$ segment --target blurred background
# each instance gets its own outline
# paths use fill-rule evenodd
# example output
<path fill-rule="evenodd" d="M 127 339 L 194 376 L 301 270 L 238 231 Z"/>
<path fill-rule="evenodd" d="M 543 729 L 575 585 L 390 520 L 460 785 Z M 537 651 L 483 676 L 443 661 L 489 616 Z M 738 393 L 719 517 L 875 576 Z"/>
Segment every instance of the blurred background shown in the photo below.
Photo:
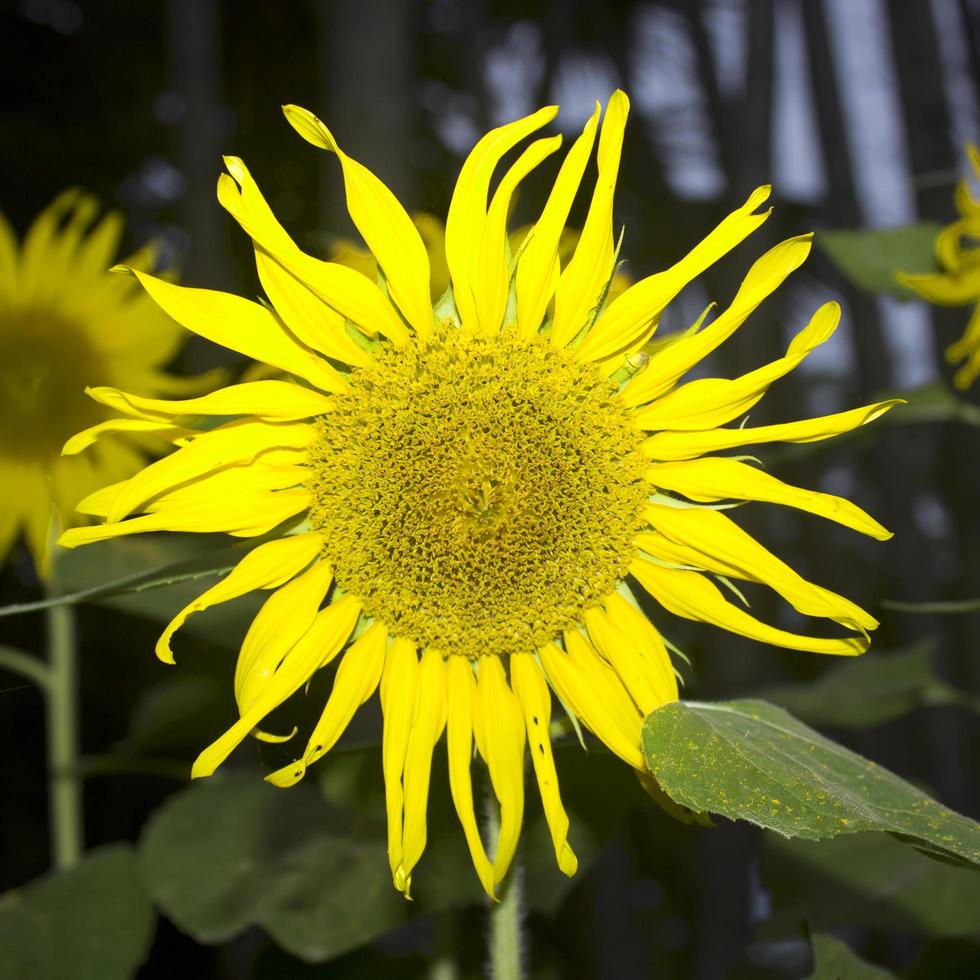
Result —
<path fill-rule="evenodd" d="M 966 173 L 965 143 L 980 140 L 980 3 L 970 0 L 712 0 L 677 2 L 446 0 L 167 0 L 5 0 L 0 5 L 0 208 L 19 232 L 65 186 L 83 185 L 127 217 L 131 245 L 160 238 L 185 283 L 255 296 L 259 291 L 248 241 L 214 199 L 223 152 L 243 157 L 283 223 L 306 250 L 324 256 L 336 238 L 351 235 L 337 161 L 296 138 L 279 107 L 296 102 L 323 117 L 347 152 L 384 178 L 410 210 L 445 215 L 461 158 L 485 130 L 551 102 L 562 105 L 556 124 L 570 137 L 616 86 L 633 101 L 616 201 L 627 275 L 638 278 L 674 263 L 759 184 L 773 183 L 776 212 L 762 229 L 685 291 L 664 318 L 663 331 L 689 327 L 711 299 L 727 304 L 752 261 L 774 242 L 802 232 L 950 221 L 954 183 Z M 972 816 L 979 814 L 980 727 L 968 697 L 980 694 L 977 616 L 914 612 L 888 606 L 980 596 L 979 385 L 954 401 L 942 350 L 960 335 L 969 313 L 859 291 L 817 247 L 808 263 L 709 362 L 712 376 L 734 376 L 778 356 L 820 303 L 836 297 L 845 309 L 839 333 L 753 410 L 753 425 L 796 419 L 911 391 L 910 405 L 848 439 L 769 451 L 765 464 L 784 480 L 850 497 L 896 533 L 885 545 L 776 507 L 744 507 L 741 522 L 802 574 L 849 596 L 881 619 L 872 654 L 883 673 L 827 682 L 837 665 L 661 616 L 657 624 L 691 659 L 685 694 L 708 700 L 756 693 L 791 705 L 799 716 Z M 966 940 L 980 924 L 965 913 L 962 882 L 890 841 L 858 853 L 844 840 L 808 846 L 765 839 L 749 826 L 685 827 L 660 814 L 622 767 L 569 745 L 558 763 L 573 809 L 573 842 L 588 858 L 572 883 L 560 878 L 532 812 L 524 848 L 532 900 L 527 924 L 535 977 L 801 977 L 809 968 L 802 926 L 843 929 L 853 947 L 898 972 L 937 977 L 931 956 L 976 953 Z M 161 624 L 187 597 L 178 587 L 80 607 L 81 713 L 87 846 L 142 840 L 142 860 L 152 865 L 166 832 L 196 836 L 202 861 L 256 814 L 246 804 L 172 827 L 161 818 L 186 789 L 189 762 L 232 718 L 231 666 L 250 608 L 201 616 L 176 670 L 159 664 L 151 651 Z M 481 976 L 484 930 L 478 894 L 448 887 L 460 838 L 439 785 L 429 809 L 436 827 L 427 857 L 438 902 L 407 905 L 386 892 L 371 900 L 379 924 L 329 940 L 296 912 L 284 927 L 267 867 L 229 887 L 217 919 L 176 909 L 149 930 L 140 976 L 263 977 Z M 21 887 L 47 868 L 43 703 L 36 689 L 0 671 L 1 889 Z M 324 797 L 371 822 L 381 790 L 376 721 L 369 710 L 344 752 L 320 765 L 322 782 L 263 801 L 262 859 L 273 865 L 310 829 Z M 74 555 L 64 574 L 77 587 L 202 551 L 210 540 Z M 291 756 L 289 747 L 253 744 L 231 762 L 230 799 Z M 333 891 L 334 919 L 367 887 L 350 869 L 315 864 L 309 894 Z M 0 569 L 0 603 L 34 600 L 41 592 L 26 554 Z M 44 619 L 34 614 L 0 619 L 0 642 L 42 651 Z M 220 366 L 241 372 L 227 351 L 191 341 L 175 368 L 188 374 Z M 553 172 L 543 168 L 524 185 L 512 225 L 536 215 Z M 751 594 L 754 615 L 787 629 L 801 626 L 797 614 L 760 592 Z M 166 888 L 151 884 L 159 910 L 168 911 Z M 806 699 L 821 677 L 832 694 Z"/>

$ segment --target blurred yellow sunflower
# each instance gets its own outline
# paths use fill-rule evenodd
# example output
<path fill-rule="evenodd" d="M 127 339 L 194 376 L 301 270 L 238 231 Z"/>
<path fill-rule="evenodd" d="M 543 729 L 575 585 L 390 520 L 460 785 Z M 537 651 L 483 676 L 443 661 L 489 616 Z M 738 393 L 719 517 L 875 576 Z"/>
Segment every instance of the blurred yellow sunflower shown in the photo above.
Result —
<path fill-rule="evenodd" d="M 801 578 L 716 507 L 718 501 L 766 501 L 800 508 L 884 540 L 889 533 L 849 501 L 787 485 L 740 458 L 715 455 L 723 449 L 769 441 L 810 442 L 859 427 L 891 407 L 886 401 L 830 416 L 755 428 L 731 425 L 836 328 L 838 307 L 822 306 L 779 359 L 741 378 L 678 381 L 741 324 L 808 255 L 809 235 L 783 242 L 755 262 L 730 306 L 639 364 L 633 355 L 647 344 L 666 305 L 685 285 L 764 222 L 769 187 L 759 189 L 674 267 L 641 280 L 607 303 L 618 257 L 611 212 L 629 100 L 616 91 L 599 130 L 599 106 L 565 157 L 540 218 L 511 257 L 505 218 L 516 186 L 562 142 L 558 135 L 527 145 L 490 194 L 490 182 L 502 156 L 557 115 L 549 107 L 484 135 L 462 165 L 445 226 L 445 254 L 453 289 L 433 310 L 427 247 L 409 216 L 382 182 L 341 150 L 330 131 L 308 111 L 287 105 L 286 117 L 307 141 L 337 154 L 352 218 L 382 273 L 381 279 L 303 254 L 277 222 L 241 160 L 227 157 L 218 198 L 251 237 L 268 305 L 137 275 L 149 294 L 188 329 L 290 373 L 297 379 L 230 386 L 206 397 L 177 402 L 138 398 L 107 386 L 91 392 L 97 401 L 168 433 L 187 414 L 234 417 L 215 429 L 184 432 L 173 454 L 82 502 L 104 525 L 66 532 L 66 546 L 147 530 L 224 531 L 241 536 L 276 534 L 250 552 L 230 574 L 175 616 L 158 643 L 158 656 L 172 662 L 171 637 L 190 614 L 256 589 L 274 590 L 244 638 L 234 678 L 240 719 L 195 760 L 194 776 L 212 773 L 262 720 L 342 653 L 329 698 L 300 758 L 267 778 L 289 786 L 335 744 L 359 706 L 380 686 L 390 867 L 396 887 L 406 892 L 426 842 L 426 805 L 434 747 L 445 729 L 451 791 L 477 873 L 490 896 L 512 862 L 523 819 L 525 749 L 528 745 L 558 864 L 567 875 L 576 870 L 549 738 L 553 691 L 566 709 L 630 766 L 642 771 L 641 724 L 646 713 L 679 695 L 665 643 L 633 597 L 638 587 L 671 612 L 791 649 L 850 655 L 863 652 L 876 620 L 846 599 Z M 766 625 L 724 596 L 712 577 L 765 583 L 805 614 L 831 619 L 851 632 L 840 639 L 797 635 Z M 598 134 L 598 175 L 581 235 L 567 265 L 558 260 L 562 231 Z M 499 803 L 499 833 L 488 855 L 475 818 L 471 773 L 474 741 Z"/>
<path fill-rule="evenodd" d="M 961 217 L 941 230 L 936 241 L 936 255 L 942 272 L 926 275 L 898 274 L 899 281 L 912 288 L 933 304 L 947 306 L 960 306 L 980 303 L 980 203 L 972 197 L 967 181 L 962 180 L 957 184 L 954 200 Z M 967 389 L 980 374 L 980 304 L 975 306 L 962 337 L 946 349 L 946 359 L 951 365 L 964 360 L 954 376 L 954 384 L 961 389 Z M 980 177 L 980 151 L 971 144 L 967 149 L 975 173 Z"/>
<path fill-rule="evenodd" d="M 93 225 L 99 209 L 95 199 L 74 188 L 63 193 L 33 222 L 20 247 L 8 222 L 0 214 L 0 485 L 4 497 L 0 515 L 0 562 L 4 559 L 21 532 L 39 570 L 45 574 L 49 522 L 54 504 L 64 526 L 72 523 L 77 501 L 99 487 L 137 472 L 145 462 L 143 456 L 119 437 L 106 439 L 85 456 L 61 456 L 61 447 L 72 433 L 107 420 L 114 413 L 85 396 L 85 386 L 93 382 L 135 389 L 150 395 L 174 394 L 187 384 L 159 370 L 175 355 L 187 334 L 132 282 L 106 272 L 116 255 L 123 228 L 121 216 L 112 212 Z M 153 256 L 146 250 L 129 261 L 145 268 Z M 146 428 L 142 422 L 114 430 Z"/>

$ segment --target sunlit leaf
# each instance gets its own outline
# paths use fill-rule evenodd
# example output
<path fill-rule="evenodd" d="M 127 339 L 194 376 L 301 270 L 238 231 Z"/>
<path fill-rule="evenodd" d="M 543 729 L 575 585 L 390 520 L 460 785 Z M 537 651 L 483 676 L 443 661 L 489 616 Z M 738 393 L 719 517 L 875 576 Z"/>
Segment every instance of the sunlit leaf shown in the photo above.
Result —
<path fill-rule="evenodd" d="M 139 878 L 136 859 L 128 845 L 114 845 L 91 852 L 71 871 L 47 875 L 19 891 L 8 892 L 0 898 L 0 976 L 36 980 L 129 980 L 147 955 L 153 936 L 155 915 Z"/>
<path fill-rule="evenodd" d="M 941 226 L 930 221 L 902 227 L 882 229 L 819 231 L 814 239 L 846 278 L 855 285 L 869 292 L 886 294 L 902 299 L 919 299 L 918 294 L 897 282 L 895 277 L 897 272 L 929 273 L 936 270 L 935 241 Z"/>
<path fill-rule="evenodd" d="M 893 833 L 938 857 L 980 865 L 980 825 L 946 808 L 889 771 L 827 739 L 779 708 L 762 701 L 747 700 L 715 703 L 675 701 L 652 712 L 644 722 L 643 743 L 646 762 L 663 788 L 675 801 L 694 810 L 712 812 L 734 819 L 743 819 L 793 838 L 820 839 L 871 830 Z"/>
<path fill-rule="evenodd" d="M 870 963 L 858 956 L 843 942 L 835 937 L 824 934 L 814 934 L 811 940 L 814 959 L 814 968 L 809 980 L 895 980 L 895 975 L 888 970 Z"/>
<path fill-rule="evenodd" d="M 937 937 L 972 936 L 980 929 L 980 876 L 976 871 L 932 860 L 886 834 L 861 833 L 822 841 L 788 840 L 773 834 L 766 838 L 762 852 L 761 881 L 773 910 L 759 930 L 763 937 L 773 938 L 797 935 L 800 922 L 806 920 L 814 930 L 833 930 L 843 926 L 876 928 Z"/>
<path fill-rule="evenodd" d="M 922 705 L 965 703 L 968 698 L 936 677 L 932 669 L 933 644 L 927 642 L 908 650 L 889 652 L 877 652 L 835 663 L 814 681 L 768 688 L 761 692 L 761 698 L 785 709 L 809 724 L 849 728 L 873 726 L 902 716 Z"/>

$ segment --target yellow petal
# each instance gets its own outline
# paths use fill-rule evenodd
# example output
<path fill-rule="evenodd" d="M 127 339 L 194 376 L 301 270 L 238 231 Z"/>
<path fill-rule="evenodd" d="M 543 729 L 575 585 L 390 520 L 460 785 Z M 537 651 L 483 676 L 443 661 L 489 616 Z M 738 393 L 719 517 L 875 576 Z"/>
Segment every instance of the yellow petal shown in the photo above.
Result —
<path fill-rule="evenodd" d="M 502 157 L 521 140 L 553 119 L 557 113 L 557 107 L 542 108 L 533 114 L 493 130 L 482 137 L 465 160 L 456 183 L 447 218 L 445 236 L 446 257 L 452 280 L 456 305 L 465 326 L 472 326 L 481 322 L 474 294 L 476 286 L 477 262 L 486 220 L 489 184 L 494 170 Z"/>
<path fill-rule="evenodd" d="M 385 275 L 390 293 L 418 336 L 424 340 L 432 336 L 433 318 L 429 292 L 429 261 L 424 244 L 414 224 L 402 206 L 386 185 L 365 167 L 344 154 L 326 126 L 313 114 L 295 105 L 285 105 L 283 109 L 287 119 L 302 136 L 314 145 L 330 150 L 336 154 L 341 164 L 345 185 L 348 210 L 354 223 Z"/>
<path fill-rule="evenodd" d="M 191 442 L 175 452 L 147 466 L 129 481 L 116 499 L 107 517 L 111 522 L 120 520 L 151 498 L 178 485 L 216 471 L 229 464 L 250 462 L 263 453 L 276 448 L 306 449 L 318 435 L 315 426 L 301 423 L 272 423 L 244 420 L 237 420 L 200 434 Z"/>
<path fill-rule="evenodd" d="M 555 312 L 550 341 L 557 346 L 565 346 L 587 325 L 597 308 L 603 291 L 613 275 L 615 253 L 612 218 L 614 197 L 619 168 L 624 131 L 630 103 L 624 92 L 617 90 L 610 98 L 602 125 L 597 156 L 598 175 L 590 206 L 575 253 L 561 276 L 555 297 Z"/>
<path fill-rule="evenodd" d="M 316 531 L 268 542 L 257 547 L 246 555 L 224 579 L 204 592 L 180 611 L 170 622 L 156 644 L 156 655 L 165 662 L 173 664 L 174 660 L 170 644 L 172 637 L 191 615 L 256 590 L 277 588 L 290 580 L 310 564 L 318 556 L 323 544 L 322 538 Z"/>
<path fill-rule="evenodd" d="M 556 859 L 560 869 L 567 876 L 574 876 L 579 863 L 568 842 L 569 819 L 562 804 L 550 739 L 551 695 L 540 667 L 532 655 L 518 654 L 510 657 L 510 677 L 512 687 L 522 710 L 533 764 L 543 808 L 552 838 Z"/>
<path fill-rule="evenodd" d="M 980 269 L 971 269 L 963 273 L 940 273 L 925 275 L 897 274 L 898 281 L 919 293 L 922 297 L 932 304 L 948 306 L 961 306 L 975 303 L 980 297 Z"/>
<path fill-rule="evenodd" d="M 239 493 L 234 499 L 224 502 L 220 508 L 212 501 L 197 500 L 159 512 L 131 518 L 123 521 L 69 529 L 62 534 L 58 541 L 59 546 L 70 548 L 116 537 L 153 531 L 165 531 L 195 533 L 223 532 L 243 537 L 254 536 L 266 533 L 310 506 L 312 498 L 310 492 L 303 488 L 272 493 L 265 492 Z"/>
<path fill-rule="evenodd" d="M 770 212 L 753 213 L 769 196 L 771 188 L 764 186 L 754 191 L 745 204 L 727 217 L 700 243 L 681 260 L 669 269 L 637 282 L 613 301 L 598 320 L 578 351 L 583 359 L 597 360 L 631 343 L 685 286 L 738 244 L 765 221 Z"/>
<path fill-rule="evenodd" d="M 662 676 L 657 664 L 639 651 L 637 639 L 614 623 L 600 607 L 593 607 L 583 613 L 583 619 L 594 647 L 613 669 L 643 716 L 665 703 L 662 691 Z"/>
<path fill-rule="evenodd" d="M 767 426 L 730 429 L 722 428 L 701 432 L 660 432 L 643 442 L 642 450 L 649 459 L 660 461 L 686 460 L 720 450 L 747 445 L 771 442 L 807 443 L 830 438 L 872 422 L 896 405 L 904 403 L 902 399 L 892 399 L 831 415 Z"/>
<path fill-rule="evenodd" d="M 397 313 L 374 282 L 359 272 L 340 264 L 321 261 L 301 251 L 278 222 L 244 164 L 239 158 L 227 156 L 224 160 L 229 173 L 239 187 L 239 192 L 227 181 L 219 182 L 218 192 L 219 200 L 245 231 L 264 251 L 339 313 L 372 335 L 380 331 L 397 345 L 403 345 L 410 335 Z"/>
<path fill-rule="evenodd" d="M 636 423 L 643 430 L 705 430 L 722 425 L 743 414 L 759 401 L 773 382 L 791 372 L 818 346 L 831 337 L 839 321 L 840 311 L 838 304 L 831 302 L 821 307 L 802 331 L 794 337 L 785 356 L 758 369 L 733 380 L 707 378 L 694 380 L 668 393 L 636 413 Z"/>
<path fill-rule="evenodd" d="M 471 771 L 473 728 L 473 703 L 475 695 L 475 683 L 469 659 L 461 656 L 450 656 L 447 663 L 447 750 L 451 792 L 477 875 L 490 898 L 494 900 L 494 872 L 485 852 L 476 821 L 472 789 Z"/>
<path fill-rule="evenodd" d="M 595 111 L 564 160 L 545 207 L 519 260 L 516 273 L 517 318 L 520 335 L 528 339 L 536 335 L 558 283 L 559 273 L 559 246 L 567 217 L 577 192 L 594 143 L 601 108 L 597 103 Z"/>
<path fill-rule="evenodd" d="M 319 561 L 309 569 L 275 591 L 266 601 L 250 625 L 239 652 L 234 679 L 234 691 L 240 714 L 245 713 L 262 690 L 285 654 L 311 626 L 333 577 L 332 567 L 326 561 Z"/>
<path fill-rule="evenodd" d="M 811 250 L 812 234 L 806 234 L 783 242 L 768 251 L 751 267 L 730 306 L 707 326 L 654 353 L 645 369 L 631 381 L 624 396 L 629 405 L 638 405 L 657 397 L 671 388 L 682 375 L 697 364 L 737 330 L 754 310 L 784 282 L 786 278 L 804 262 Z M 818 331 L 826 327 L 822 320 Z"/>
<path fill-rule="evenodd" d="M 360 605 L 354 597 L 346 596 L 337 602 L 318 612 L 313 623 L 300 639 L 289 649 L 263 689 L 237 722 L 198 756 L 192 768 L 192 779 L 211 775 L 243 739 L 273 710 L 284 702 L 306 683 L 323 663 L 325 655 L 330 656 L 339 651 L 353 629 L 360 611 Z"/>
<path fill-rule="evenodd" d="M 734 459 L 719 457 L 706 457 L 689 461 L 656 464 L 648 471 L 647 479 L 659 488 L 682 494 L 697 502 L 713 502 L 727 499 L 768 502 L 796 508 L 833 521 L 880 540 L 887 540 L 893 535 L 859 507 L 847 499 L 790 485 L 756 467 Z"/>
<path fill-rule="evenodd" d="M 99 423 L 77 433 L 67 440 L 62 449 L 62 455 L 71 456 L 80 453 L 98 441 L 103 435 L 120 434 L 152 435 L 170 442 L 193 435 L 193 430 L 174 425 L 172 420 L 152 420 L 128 418 L 126 419 L 114 419 Z"/>
<path fill-rule="evenodd" d="M 685 563 L 715 573 L 765 584 L 777 592 L 798 611 L 806 615 L 829 618 L 842 625 L 862 632 L 875 629 L 879 624 L 875 619 L 851 601 L 804 579 L 721 512 L 708 509 L 649 506 L 644 515 L 660 535 L 638 534 L 636 541 L 638 546 L 655 557 L 665 557 L 669 562 L 675 559 L 657 552 L 658 539 L 664 536 L 682 548 L 681 556 Z"/>
<path fill-rule="evenodd" d="M 495 885 L 502 880 L 510 866 L 517 848 L 523 818 L 524 800 L 523 771 L 524 763 L 525 729 L 520 705 L 508 685 L 499 656 L 480 657 L 478 665 L 478 678 L 473 718 L 474 731 L 479 733 L 478 741 L 487 764 L 494 792 L 500 807 L 500 827 L 494 855 L 493 870 Z"/>
<path fill-rule="evenodd" d="M 613 592 L 603 602 L 609 622 L 617 628 L 618 634 L 629 638 L 637 655 L 645 659 L 655 678 L 655 691 L 660 703 L 666 703 L 677 699 L 679 695 L 677 677 L 664 642 L 659 632 L 640 609 L 618 592 Z"/>
<path fill-rule="evenodd" d="M 227 386 L 201 397 L 178 400 L 169 400 L 140 397 L 111 387 L 86 388 L 86 393 L 97 402 L 118 411 L 146 418 L 172 419 L 184 415 L 250 415 L 264 420 L 289 421 L 310 418 L 330 411 L 334 402 L 318 391 L 287 381 L 263 380 Z"/>
<path fill-rule="evenodd" d="M 517 186 L 531 170 L 560 146 L 561 136 L 538 140 L 530 145 L 507 172 L 494 194 L 487 215 L 479 248 L 473 287 L 476 310 L 481 330 L 490 335 L 496 334 L 501 327 L 508 301 L 510 274 L 506 252 L 507 229 L 506 224 L 512 198 Z"/>
<path fill-rule="evenodd" d="M 564 704 L 613 752 L 634 768 L 642 768 L 644 764 L 640 747 L 641 716 L 613 672 L 582 639 L 567 641 L 576 634 L 570 633 L 566 639 L 567 653 L 561 651 L 553 644 L 547 644 L 539 650 L 540 659 L 548 680 Z"/>
<path fill-rule="evenodd" d="M 341 391 L 347 386 L 341 375 L 324 360 L 289 336 L 271 312 L 257 303 L 223 292 L 179 286 L 138 271 L 131 270 L 149 295 L 164 311 L 187 329 L 215 343 L 303 378 L 324 391 Z"/>
<path fill-rule="evenodd" d="M 404 826 L 401 864 L 395 870 L 395 886 L 409 895 L 412 871 L 424 852 L 427 838 L 426 815 L 433 750 L 446 724 L 446 669 L 442 653 L 430 648 L 423 653 L 420 664 L 418 710 L 410 733 L 404 769 Z"/>
<path fill-rule="evenodd" d="M 280 317 L 301 342 L 323 355 L 353 366 L 364 366 L 372 362 L 370 354 L 356 343 L 346 330 L 347 318 L 332 307 L 257 243 L 253 243 L 257 271 L 264 291 Z M 221 175 L 233 185 L 232 179 L 226 175 Z"/>
<path fill-rule="evenodd" d="M 688 619 L 708 623 L 761 642 L 796 650 L 838 655 L 855 655 L 865 652 L 869 642 L 863 638 L 826 639 L 795 634 L 768 626 L 725 600 L 718 588 L 703 575 L 696 572 L 668 568 L 638 559 L 630 567 L 630 571 L 647 592 L 670 612 Z"/>
<path fill-rule="evenodd" d="M 396 874 L 402 862 L 403 785 L 402 780 L 411 729 L 418 708 L 419 694 L 419 663 L 414 644 L 401 638 L 394 638 L 388 653 L 381 679 L 380 693 L 382 710 L 384 717 L 382 756 L 387 811 L 389 864 L 397 887 L 399 883 Z"/>
<path fill-rule="evenodd" d="M 291 786 L 300 780 L 308 767 L 330 750 L 345 730 L 358 707 L 371 697 L 379 683 L 385 661 L 388 635 L 382 624 L 376 622 L 371 624 L 346 653 L 339 664 L 331 693 L 323 712 L 310 737 L 303 757 L 266 777 L 267 781 L 281 787 Z"/>

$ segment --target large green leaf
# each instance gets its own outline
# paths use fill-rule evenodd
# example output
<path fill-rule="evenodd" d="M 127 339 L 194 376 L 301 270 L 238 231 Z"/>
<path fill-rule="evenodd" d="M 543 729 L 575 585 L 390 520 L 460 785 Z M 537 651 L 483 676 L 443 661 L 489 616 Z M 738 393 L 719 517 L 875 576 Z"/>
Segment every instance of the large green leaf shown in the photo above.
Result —
<path fill-rule="evenodd" d="M 932 669 L 933 643 L 927 642 L 907 650 L 875 653 L 834 663 L 823 675 L 811 682 L 768 688 L 760 693 L 762 698 L 785 709 L 809 724 L 851 728 L 873 726 L 902 716 L 922 705 L 965 703 L 971 700 L 936 677 Z"/>
<path fill-rule="evenodd" d="M 151 895 L 164 913 L 180 928 L 205 944 L 225 941 L 251 925 L 262 925 L 286 950 L 308 961 L 324 961 L 360 945 L 405 920 L 407 903 L 392 887 L 383 833 L 376 825 L 357 825 L 349 816 L 327 804 L 313 786 L 302 785 L 287 791 L 274 789 L 252 773 L 223 775 L 198 783 L 175 795 L 150 819 L 140 845 L 141 867 Z"/>
<path fill-rule="evenodd" d="M 0 897 L 0 979 L 16 980 L 129 980 L 149 951 L 156 918 L 139 877 L 136 859 L 128 845 L 115 845 L 91 852 L 71 871 L 48 875 L 19 890 Z"/>
<path fill-rule="evenodd" d="M 855 954 L 845 943 L 833 936 L 822 934 L 814 934 L 811 940 L 814 958 L 814 968 L 809 980 L 895 980 L 895 975 L 888 970 L 869 963 Z"/>
<path fill-rule="evenodd" d="M 761 858 L 761 883 L 771 899 L 772 914 L 760 928 L 760 937 L 774 939 L 797 935 L 800 921 L 807 921 L 814 930 L 824 931 L 847 927 L 866 927 L 936 937 L 965 937 L 980 932 L 980 876 L 973 870 L 933 860 L 886 834 L 862 833 L 821 841 L 791 840 L 772 834 L 765 839 Z"/>
<path fill-rule="evenodd" d="M 918 299 L 919 295 L 896 280 L 897 272 L 928 273 L 936 270 L 935 241 L 941 226 L 930 221 L 902 227 L 882 229 L 819 231 L 814 239 L 848 280 L 866 291 L 890 295 L 903 299 Z"/>
<path fill-rule="evenodd" d="M 980 864 L 980 825 L 946 808 L 890 772 L 818 734 L 780 708 L 759 700 L 715 703 L 677 701 L 653 711 L 643 723 L 643 746 L 648 767 L 671 798 L 684 806 L 750 822 L 789 836 L 816 840 L 868 830 L 893 833 L 936 856 L 973 865 Z"/>

